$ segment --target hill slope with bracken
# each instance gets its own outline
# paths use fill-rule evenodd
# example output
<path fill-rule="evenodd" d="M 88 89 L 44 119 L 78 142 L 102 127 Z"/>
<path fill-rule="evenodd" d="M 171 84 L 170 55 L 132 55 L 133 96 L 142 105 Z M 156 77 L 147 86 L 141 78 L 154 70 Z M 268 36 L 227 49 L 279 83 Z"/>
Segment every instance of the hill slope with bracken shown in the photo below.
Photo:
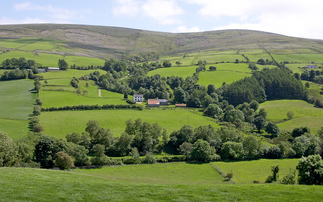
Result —
<path fill-rule="evenodd" d="M 209 51 L 217 51 L 263 49 L 274 54 L 280 54 L 323 53 L 323 41 L 291 37 L 266 32 L 242 30 L 233 30 L 213 31 L 194 33 L 166 33 L 124 28 L 101 26 L 50 24 L 31 24 L 27 25 L 0 25 L 0 39 L 12 39 L 16 38 L 29 37 L 54 40 L 59 40 L 66 50 L 56 50 L 54 54 L 69 55 L 76 55 L 89 57 L 108 58 L 112 57 L 130 59 L 137 61 L 141 61 L 161 55 L 185 54 L 189 53 Z M 0 44 L 0 50 L 5 52 L 14 50 Z M 36 52 L 45 53 L 53 53 L 51 50 L 35 50 Z"/>

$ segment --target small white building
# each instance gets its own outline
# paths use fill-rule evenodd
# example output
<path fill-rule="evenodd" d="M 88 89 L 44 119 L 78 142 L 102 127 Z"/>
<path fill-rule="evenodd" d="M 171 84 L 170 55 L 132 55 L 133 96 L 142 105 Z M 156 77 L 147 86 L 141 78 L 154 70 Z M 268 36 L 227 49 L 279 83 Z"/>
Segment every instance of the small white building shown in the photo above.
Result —
<path fill-rule="evenodd" d="M 313 65 L 306 65 L 306 68 L 311 68 L 316 69 L 317 67 L 318 66 L 311 64 Z"/>
<path fill-rule="evenodd" d="M 134 101 L 137 102 L 143 102 L 143 94 L 134 94 L 133 97 Z"/>
<path fill-rule="evenodd" d="M 51 71 L 59 71 L 61 70 L 57 67 L 46 67 L 45 70 L 46 72 Z"/>

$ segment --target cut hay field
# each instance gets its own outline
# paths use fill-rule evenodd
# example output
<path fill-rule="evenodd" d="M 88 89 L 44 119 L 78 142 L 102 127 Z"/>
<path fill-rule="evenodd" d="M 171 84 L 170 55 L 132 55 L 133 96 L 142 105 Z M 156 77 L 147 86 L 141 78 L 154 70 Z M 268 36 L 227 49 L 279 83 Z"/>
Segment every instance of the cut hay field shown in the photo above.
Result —
<path fill-rule="evenodd" d="M 7 118 L 12 119 L 27 120 L 32 113 L 33 109 L 33 105 L 35 102 L 37 94 L 32 92 L 34 86 L 32 81 L 28 80 L 15 80 L 11 81 L 0 81 L 0 93 L 1 97 L 0 102 L 0 118 Z"/>
<path fill-rule="evenodd" d="M 158 74 L 167 78 L 167 77 L 174 76 L 179 76 L 184 78 L 184 79 L 189 76 L 193 76 L 193 74 L 197 71 L 195 71 L 198 66 L 185 66 L 181 67 L 176 67 L 162 68 L 151 71 L 148 72 L 147 76 L 152 76 Z"/>
<path fill-rule="evenodd" d="M 279 171 L 280 180 L 289 173 L 290 168 L 295 170 L 299 159 L 277 159 L 273 160 L 269 159 L 262 159 L 258 160 L 247 161 L 227 162 L 216 162 L 210 163 L 215 166 L 222 172 L 226 174 L 232 171 L 234 175 L 232 179 L 235 183 L 242 184 L 252 184 L 255 179 L 261 183 L 264 183 L 266 179 L 271 173 L 271 166 L 279 165 L 280 170 Z"/>
<path fill-rule="evenodd" d="M 20 168 L 0 168 L 0 197 L 4 201 L 33 201 L 37 200 L 48 201 L 265 201 L 320 201 L 323 197 L 323 186 L 301 186 L 273 184 L 255 184 L 225 185 L 221 184 L 203 185 L 185 185 L 134 183 L 124 182 L 115 182 L 103 177 L 71 172 L 40 169 Z M 187 174 L 187 178 L 191 177 Z"/>
<path fill-rule="evenodd" d="M 159 123 L 161 126 L 166 128 L 169 134 L 175 130 L 179 130 L 183 125 L 188 124 L 194 127 L 210 124 L 218 129 L 219 125 L 210 118 L 192 113 L 187 110 L 183 109 L 170 108 L 165 110 L 161 109 L 155 109 L 139 111 L 140 110 L 107 110 L 71 111 L 49 112 L 43 112 L 40 117 L 40 124 L 44 129 L 44 134 L 64 139 L 67 133 L 77 132 L 80 133 L 84 131 L 86 127 L 86 123 L 90 120 L 97 120 L 103 128 L 110 128 L 116 138 L 121 135 L 125 128 L 125 122 L 130 119 L 134 120 L 140 118 L 143 122 L 147 122 L 151 124 L 155 123 Z"/>
<path fill-rule="evenodd" d="M 246 77 L 252 76 L 251 75 L 251 70 L 249 69 L 247 64 L 243 64 L 241 63 L 237 64 L 229 63 L 222 63 L 224 64 L 219 64 L 213 65 L 218 68 L 217 69 L 216 71 L 207 71 L 201 72 L 200 71 L 198 84 L 205 85 L 203 86 L 208 86 L 209 84 L 213 84 L 217 87 L 221 87 L 224 81 L 228 84 L 233 83 L 231 82 L 237 81 Z M 207 69 L 210 67 L 208 66 L 205 68 Z"/>
<path fill-rule="evenodd" d="M 316 108 L 304 101 L 298 100 L 279 100 L 275 101 L 268 101 L 264 103 L 260 104 L 260 108 L 264 108 L 268 112 L 267 116 L 267 120 L 278 123 L 279 128 L 282 129 L 291 130 L 295 128 L 295 127 L 306 126 L 310 127 L 311 130 L 314 134 L 321 127 L 323 126 L 323 109 L 319 108 Z M 290 111 L 294 113 L 294 118 L 291 120 L 287 120 L 287 112 Z"/>
<path fill-rule="evenodd" d="M 170 184 L 174 185 L 179 184 L 185 185 L 220 184 L 229 184 L 210 164 L 198 163 L 165 163 L 163 164 L 158 164 L 146 165 L 148 164 L 131 165 L 116 167 L 105 167 L 98 169 L 78 169 L 74 172 L 105 178 L 110 181 L 119 181 L 137 183 L 162 184 Z"/>
<path fill-rule="evenodd" d="M 10 137 L 14 139 L 18 139 L 27 134 L 28 130 L 28 119 L 32 116 L 33 106 L 35 102 L 37 95 L 31 91 L 34 87 L 33 82 L 29 80 L 14 80 L 12 81 L 1 81 L 0 84 L 0 131 L 6 132 Z"/>

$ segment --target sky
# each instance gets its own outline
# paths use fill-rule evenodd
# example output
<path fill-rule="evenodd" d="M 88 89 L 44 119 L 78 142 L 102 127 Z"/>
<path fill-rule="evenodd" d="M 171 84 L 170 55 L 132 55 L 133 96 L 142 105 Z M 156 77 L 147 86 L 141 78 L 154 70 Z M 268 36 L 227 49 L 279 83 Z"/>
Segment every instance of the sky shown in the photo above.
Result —
<path fill-rule="evenodd" d="M 27 1 L 21 0 L 0 0 L 0 25 L 11 24 L 54 23 L 59 24 L 78 24 L 122 27 L 155 31 L 178 33 L 208 31 L 230 29 L 243 29 L 265 31 L 290 36 L 317 39 L 323 39 L 323 27 L 321 22 L 323 18 L 323 0 L 272 0 L 268 1 L 258 0 L 89 0 L 80 0 L 76 1 L 70 0 L 57 0 L 53 1 L 47 0 L 31 0 Z"/>

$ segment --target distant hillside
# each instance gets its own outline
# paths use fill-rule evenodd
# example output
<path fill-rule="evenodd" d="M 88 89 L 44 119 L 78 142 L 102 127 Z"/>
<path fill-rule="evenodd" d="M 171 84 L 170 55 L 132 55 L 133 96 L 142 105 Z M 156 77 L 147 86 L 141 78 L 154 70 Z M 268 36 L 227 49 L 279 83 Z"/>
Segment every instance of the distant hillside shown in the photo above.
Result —
<path fill-rule="evenodd" d="M 27 25 L 0 25 L 0 39 L 8 39 L 26 37 L 40 38 L 61 41 L 68 50 L 56 51 L 55 54 L 70 55 L 77 55 L 89 57 L 95 57 L 103 59 L 112 57 L 130 59 L 137 61 L 142 61 L 146 59 L 157 58 L 157 55 L 172 55 L 208 51 L 217 51 L 261 49 L 277 54 L 284 53 L 303 53 L 323 53 L 323 41 L 290 37 L 266 32 L 242 30 L 235 30 L 213 31 L 194 33 L 166 33 L 124 28 L 101 26 L 54 24 L 31 24 Z M 4 47 L 0 47 L 1 51 L 9 51 Z M 37 52 L 52 53 L 49 51 L 39 51 Z"/>

